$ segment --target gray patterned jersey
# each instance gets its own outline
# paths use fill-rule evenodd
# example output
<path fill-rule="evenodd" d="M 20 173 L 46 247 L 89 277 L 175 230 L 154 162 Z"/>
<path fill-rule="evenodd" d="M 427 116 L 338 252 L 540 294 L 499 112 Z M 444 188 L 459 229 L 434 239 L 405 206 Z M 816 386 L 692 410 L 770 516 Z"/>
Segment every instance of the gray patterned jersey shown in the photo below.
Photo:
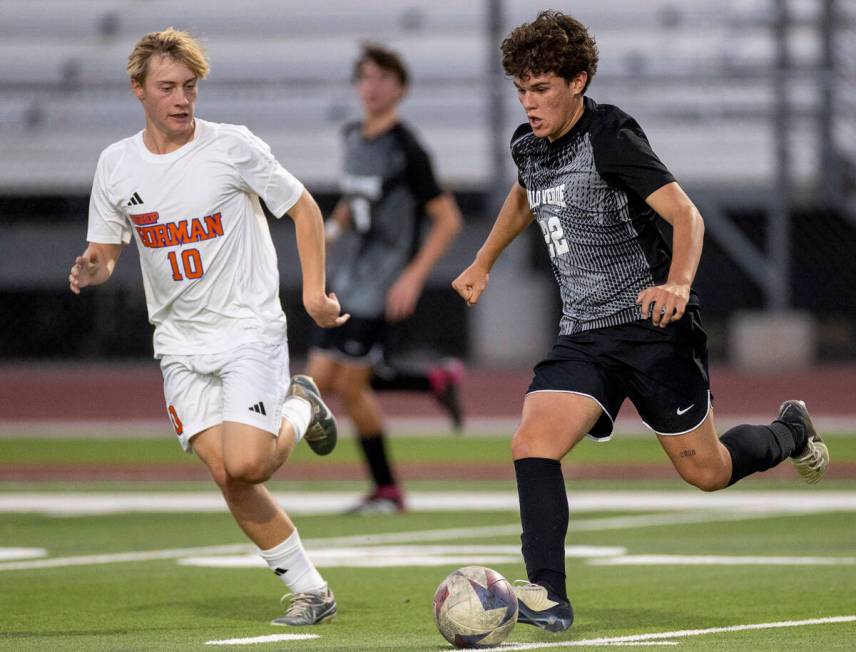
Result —
<path fill-rule="evenodd" d="M 675 180 L 652 150 L 642 129 L 632 118 L 614 106 L 600 105 L 585 97 L 585 109 L 582 117 L 568 133 L 552 142 L 535 136 L 527 123 L 516 130 L 511 143 L 512 156 L 517 166 L 519 183 L 526 189 L 531 210 L 544 238 L 553 272 L 559 287 L 563 306 L 559 334 L 564 335 L 631 322 L 641 317 L 635 300 L 641 289 L 665 282 L 670 261 L 670 249 L 655 224 L 657 214 L 643 201 L 650 193 Z"/>
<path fill-rule="evenodd" d="M 421 223 L 425 203 L 442 193 L 435 180 L 429 157 L 409 129 L 400 123 L 381 135 L 368 139 L 363 136 L 360 122 L 344 126 L 344 168 L 340 183 L 343 198 L 350 203 L 352 227 L 331 252 L 331 288 L 337 295 L 344 311 L 363 318 L 380 318 L 385 312 L 386 294 L 418 249 Z"/>

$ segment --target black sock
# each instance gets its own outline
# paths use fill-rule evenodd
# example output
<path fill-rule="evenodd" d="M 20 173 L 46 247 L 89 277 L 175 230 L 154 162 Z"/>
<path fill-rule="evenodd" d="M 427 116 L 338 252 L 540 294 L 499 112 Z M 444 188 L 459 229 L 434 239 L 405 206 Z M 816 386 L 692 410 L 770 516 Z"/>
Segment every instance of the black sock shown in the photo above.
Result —
<path fill-rule="evenodd" d="M 429 392 L 433 389 L 428 372 L 420 370 L 410 370 L 384 365 L 375 368 L 371 381 L 372 389 L 380 391 L 406 391 Z"/>
<path fill-rule="evenodd" d="M 517 481 L 522 529 L 522 551 L 529 581 L 544 586 L 552 597 L 567 601 L 565 565 L 565 541 L 569 520 L 568 502 L 560 461 L 542 458 L 524 458 L 514 462 Z"/>
<path fill-rule="evenodd" d="M 359 441 L 374 482 L 377 487 L 391 485 L 395 484 L 385 449 L 385 438 L 383 433 L 373 433 L 369 435 L 359 434 Z"/>
<path fill-rule="evenodd" d="M 782 422 L 776 421 L 767 426 L 740 425 L 731 429 L 721 436 L 720 440 L 730 453 L 733 467 L 729 486 L 748 475 L 774 467 L 791 455 L 796 449 L 797 443 L 795 435 L 789 426 Z"/>

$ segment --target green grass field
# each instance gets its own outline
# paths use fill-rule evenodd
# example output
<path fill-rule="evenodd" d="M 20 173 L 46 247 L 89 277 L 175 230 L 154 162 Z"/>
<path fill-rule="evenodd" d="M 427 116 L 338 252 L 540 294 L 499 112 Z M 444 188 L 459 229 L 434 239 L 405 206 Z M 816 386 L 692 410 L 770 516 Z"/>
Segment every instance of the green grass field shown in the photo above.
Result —
<path fill-rule="evenodd" d="M 288 634 L 310 634 L 319 638 L 223 646 L 232 649 L 283 650 L 450 650 L 432 623 L 431 600 L 437 584 L 451 570 L 474 562 L 490 566 L 511 580 L 526 577 L 519 554 L 519 520 L 513 507 L 477 508 L 476 497 L 514 497 L 513 481 L 461 481 L 409 483 L 412 498 L 426 497 L 422 508 L 398 517 L 357 518 L 311 510 L 312 500 L 325 496 L 358 495 L 361 482 L 272 483 L 278 496 L 299 506 L 295 518 L 307 547 L 336 593 L 340 613 L 332 625 L 290 630 L 267 625 L 280 612 L 277 601 L 285 587 L 265 568 L 255 563 L 243 536 L 225 511 L 163 511 L 155 505 L 160 495 L 213 494 L 213 487 L 199 482 L 67 483 L 57 478 L 48 483 L 0 482 L 0 551 L 9 548 L 44 548 L 47 556 L 0 562 L 0 646 L 1 650 L 211 650 L 205 642 Z M 519 624 L 512 632 L 504 648 L 539 649 L 617 645 L 616 637 L 639 636 L 623 643 L 691 650 L 853 650 L 856 642 L 856 478 L 840 478 L 812 489 L 792 480 L 756 480 L 718 494 L 704 495 L 674 480 L 568 482 L 573 511 L 567 561 L 570 593 L 577 614 L 573 628 L 556 636 Z M 0 465 L 100 463 L 132 465 L 136 463 L 197 464 L 167 438 L 130 440 L 52 440 L 0 439 Z M 414 437 L 394 440 L 393 453 L 400 462 L 497 462 L 507 459 L 507 441 L 497 438 Z M 620 438 L 606 445 L 583 444 L 573 453 L 576 464 L 667 463 L 653 438 Z M 104 513 L 11 511 L 19 501 L 40 496 L 58 512 L 86 497 L 112 498 L 129 495 L 152 499 L 150 511 Z M 856 463 L 856 436 L 828 437 L 834 462 Z M 428 494 L 457 492 L 460 508 L 431 509 Z M 340 462 L 357 461 L 352 442 L 345 439 L 331 458 Z M 675 499 L 707 500 L 728 499 L 711 507 L 675 504 Z M 292 463 L 324 464 L 301 449 Z M 771 624 L 768 628 L 727 630 L 733 626 Z M 632 503 L 633 497 L 655 500 L 647 507 Z M 659 640 L 644 635 L 675 631 Z M 842 622 L 823 620 L 837 617 L 854 617 Z M 228 551 L 198 548 L 232 546 Z M 754 498 L 768 500 L 759 510 Z"/>

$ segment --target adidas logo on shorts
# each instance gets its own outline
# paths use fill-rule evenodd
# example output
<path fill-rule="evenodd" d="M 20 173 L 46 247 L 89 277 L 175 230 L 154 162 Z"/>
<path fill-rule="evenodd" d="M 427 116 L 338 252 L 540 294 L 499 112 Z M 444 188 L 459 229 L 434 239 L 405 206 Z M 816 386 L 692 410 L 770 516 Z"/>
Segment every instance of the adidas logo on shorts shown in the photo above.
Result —
<path fill-rule="evenodd" d="M 249 411 L 252 411 L 262 415 L 266 415 L 265 408 L 263 402 L 259 402 L 254 405 L 249 407 Z"/>

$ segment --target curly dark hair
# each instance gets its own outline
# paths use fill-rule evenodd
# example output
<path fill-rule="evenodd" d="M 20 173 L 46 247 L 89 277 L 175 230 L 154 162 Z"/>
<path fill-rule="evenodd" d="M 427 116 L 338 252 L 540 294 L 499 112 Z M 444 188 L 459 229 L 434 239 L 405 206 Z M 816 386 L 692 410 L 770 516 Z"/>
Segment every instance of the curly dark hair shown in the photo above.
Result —
<path fill-rule="evenodd" d="M 508 76 L 518 78 L 553 73 L 569 81 L 584 70 L 588 77 L 584 92 L 597 72 L 598 52 L 595 40 L 581 22 L 559 11 L 548 10 L 541 12 L 533 22 L 519 25 L 506 37 L 501 46 L 503 69 Z"/>
<path fill-rule="evenodd" d="M 353 66 L 352 76 L 352 80 L 356 82 L 360 77 L 362 64 L 370 61 L 374 63 L 383 70 L 389 71 L 395 75 L 402 86 L 405 87 L 409 84 L 409 75 L 408 70 L 401 57 L 398 53 L 377 43 L 370 42 L 366 42 L 361 45 L 361 51 Z"/>

